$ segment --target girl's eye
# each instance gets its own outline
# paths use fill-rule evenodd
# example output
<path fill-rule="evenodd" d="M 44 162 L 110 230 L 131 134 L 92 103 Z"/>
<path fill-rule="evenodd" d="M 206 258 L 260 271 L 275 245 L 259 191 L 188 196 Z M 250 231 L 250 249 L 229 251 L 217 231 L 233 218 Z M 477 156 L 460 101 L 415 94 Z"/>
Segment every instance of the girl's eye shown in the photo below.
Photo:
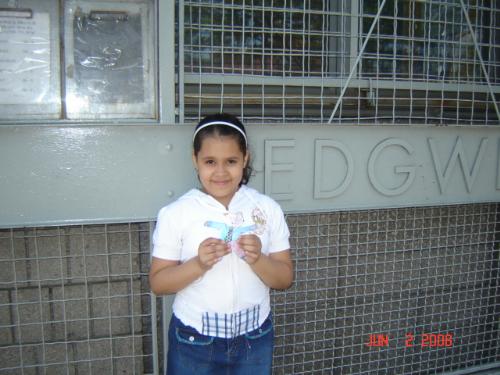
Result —
<path fill-rule="evenodd" d="M 237 162 L 237 160 L 233 159 L 231 159 L 227 162 L 230 164 L 236 164 Z"/>
<path fill-rule="evenodd" d="M 207 160 L 204 162 L 208 165 L 214 164 L 214 161 L 212 160 Z"/>

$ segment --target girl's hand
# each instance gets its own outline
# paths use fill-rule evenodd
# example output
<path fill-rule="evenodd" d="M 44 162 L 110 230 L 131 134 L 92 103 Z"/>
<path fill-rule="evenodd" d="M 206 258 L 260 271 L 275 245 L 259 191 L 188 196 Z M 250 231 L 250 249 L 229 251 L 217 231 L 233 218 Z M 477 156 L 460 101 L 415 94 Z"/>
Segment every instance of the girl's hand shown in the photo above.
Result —
<path fill-rule="evenodd" d="M 198 253 L 198 262 L 201 268 L 205 271 L 211 269 L 221 258 L 229 253 L 230 249 L 227 243 L 222 240 L 215 238 L 210 237 L 201 242 L 199 246 Z"/>
<path fill-rule="evenodd" d="M 260 240 L 258 236 L 254 234 L 247 234 L 245 235 L 241 235 L 238 239 L 238 244 L 245 254 L 245 258 L 244 258 L 247 263 L 251 265 L 255 263 L 260 258 L 262 245 Z"/>

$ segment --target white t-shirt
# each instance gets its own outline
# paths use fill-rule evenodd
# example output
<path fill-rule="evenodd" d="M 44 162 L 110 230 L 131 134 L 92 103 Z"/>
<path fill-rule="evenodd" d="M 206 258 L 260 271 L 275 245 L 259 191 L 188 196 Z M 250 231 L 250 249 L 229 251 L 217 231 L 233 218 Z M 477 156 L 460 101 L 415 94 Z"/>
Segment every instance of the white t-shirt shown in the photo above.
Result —
<path fill-rule="evenodd" d="M 192 189 L 177 200 L 160 210 L 153 238 L 153 257 L 184 262 L 198 255 L 199 244 L 208 237 L 220 238 L 229 243 L 233 251 L 225 256 L 201 277 L 176 294 L 173 309 L 175 315 L 186 325 L 192 326 L 201 333 L 219 337 L 233 337 L 250 331 L 259 327 L 270 314 L 269 287 L 265 285 L 244 260 L 235 241 L 242 234 L 253 233 L 259 236 L 262 244 L 262 254 L 267 254 L 289 249 L 289 231 L 281 208 L 275 201 L 251 188 L 242 185 L 233 197 L 227 209 L 213 197 L 197 189 Z"/>

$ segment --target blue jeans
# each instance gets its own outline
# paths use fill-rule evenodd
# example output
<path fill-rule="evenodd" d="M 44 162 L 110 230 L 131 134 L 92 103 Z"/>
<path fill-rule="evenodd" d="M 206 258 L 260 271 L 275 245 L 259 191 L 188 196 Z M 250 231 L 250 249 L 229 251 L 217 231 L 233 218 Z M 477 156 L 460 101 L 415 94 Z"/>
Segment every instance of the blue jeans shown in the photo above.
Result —
<path fill-rule="evenodd" d="M 199 334 L 194 328 L 185 325 L 173 314 L 169 328 L 169 344 L 167 361 L 167 375 L 262 375 L 271 374 L 274 332 L 272 321 L 270 315 L 259 329 L 231 339 L 213 337 Z"/>

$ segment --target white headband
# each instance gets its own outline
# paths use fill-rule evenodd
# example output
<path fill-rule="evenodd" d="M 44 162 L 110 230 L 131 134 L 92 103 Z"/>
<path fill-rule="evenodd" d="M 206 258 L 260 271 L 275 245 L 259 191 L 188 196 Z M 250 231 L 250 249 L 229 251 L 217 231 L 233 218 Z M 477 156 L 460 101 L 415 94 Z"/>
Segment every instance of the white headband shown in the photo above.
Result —
<path fill-rule="evenodd" d="M 233 124 L 233 123 L 222 121 L 212 121 L 214 122 L 209 122 L 202 125 L 196 129 L 193 135 L 193 141 L 199 131 L 209 126 L 214 125 L 225 125 L 237 130 L 238 131 L 242 134 L 245 140 L 245 143 L 248 144 L 246 135 L 244 131 L 239 127 Z"/>

